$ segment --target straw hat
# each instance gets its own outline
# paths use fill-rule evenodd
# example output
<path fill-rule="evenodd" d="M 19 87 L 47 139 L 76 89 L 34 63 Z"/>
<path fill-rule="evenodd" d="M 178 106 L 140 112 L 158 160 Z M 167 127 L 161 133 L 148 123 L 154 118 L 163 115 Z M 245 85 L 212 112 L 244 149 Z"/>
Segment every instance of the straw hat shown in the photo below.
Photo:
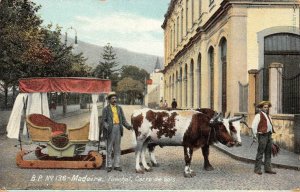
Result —
<path fill-rule="evenodd" d="M 107 96 L 107 100 L 108 100 L 113 96 L 117 96 L 116 92 L 109 92 Z"/>
<path fill-rule="evenodd" d="M 273 107 L 272 106 L 270 101 L 261 101 L 257 106 L 258 108 L 262 108 L 264 105 L 268 105 L 269 107 Z"/>

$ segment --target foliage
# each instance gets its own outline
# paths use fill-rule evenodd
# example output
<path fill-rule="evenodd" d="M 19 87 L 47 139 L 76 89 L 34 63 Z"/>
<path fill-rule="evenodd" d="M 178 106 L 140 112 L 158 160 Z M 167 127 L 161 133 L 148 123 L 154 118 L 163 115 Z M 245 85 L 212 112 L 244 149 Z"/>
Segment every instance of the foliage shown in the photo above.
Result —
<path fill-rule="evenodd" d="M 43 28 L 40 30 L 43 37 L 41 42 L 43 47 L 38 48 L 32 53 L 28 53 L 29 56 L 24 60 L 24 63 L 28 62 L 26 66 L 29 68 L 25 71 L 30 71 L 30 73 L 27 73 L 26 76 L 31 77 L 45 77 L 50 76 L 54 77 L 71 76 L 88 76 L 90 69 L 85 63 L 86 59 L 84 58 L 82 53 L 75 55 L 72 52 L 72 47 L 64 45 L 60 40 L 61 32 L 61 28 L 57 26 L 54 30 L 51 30 L 53 25 L 48 25 L 47 28 Z M 43 51 L 47 49 L 47 52 Z"/>
<path fill-rule="evenodd" d="M 138 68 L 138 67 L 130 65 L 126 65 L 122 67 L 121 72 L 122 70 L 121 76 L 122 78 L 129 77 L 134 78 L 132 79 L 137 80 L 143 83 L 143 84 L 145 83 L 145 79 L 148 79 L 149 78 L 149 74 L 146 70 Z"/>
<path fill-rule="evenodd" d="M 120 70 L 115 68 L 119 65 L 118 64 L 116 61 L 116 55 L 114 52 L 113 47 L 109 44 L 111 43 L 106 43 L 108 44 L 104 46 L 102 56 L 101 54 L 102 59 L 97 66 L 94 71 L 94 75 L 97 77 L 102 78 L 106 78 L 110 79 L 111 76 L 116 72 Z"/>
<path fill-rule="evenodd" d="M 25 51 L 38 45 L 40 37 L 39 32 L 39 25 L 43 22 L 36 14 L 39 8 L 33 3 L 26 0 L 4 0 L 0 2 L 0 59 L 0 79 L 2 88 L 5 94 L 5 98 L 4 105 L 7 106 L 8 88 L 13 85 L 17 83 L 18 78 L 24 73 L 23 68 L 22 58 Z"/>
<path fill-rule="evenodd" d="M 61 30 L 58 26 L 52 31 L 52 24 L 45 27 L 41 27 L 42 21 L 37 15 L 37 11 L 41 8 L 34 3 L 28 0 L 2 0 L 0 3 L 0 72 L 0 85 L 5 93 L 5 98 L 7 98 L 8 90 L 9 87 L 16 85 L 19 78 L 30 77 L 63 76 L 87 76 L 91 69 L 84 64 L 86 60 L 81 54 L 75 55 L 72 52 L 72 47 L 65 46 L 60 40 Z M 7 104 L 7 99 L 5 101 Z"/>
<path fill-rule="evenodd" d="M 140 81 L 136 80 L 133 79 L 129 77 L 126 77 L 117 83 L 117 91 L 120 93 L 126 93 L 129 97 L 128 96 L 129 102 L 129 103 L 134 104 L 135 100 L 135 98 L 137 98 L 141 99 L 143 94 L 144 88 L 143 84 Z"/>
<path fill-rule="evenodd" d="M 110 78 L 112 81 L 112 89 L 117 91 L 119 96 L 122 100 L 123 102 L 134 104 L 135 100 L 137 99 L 141 101 L 143 100 L 143 94 L 145 90 L 145 81 L 149 76 L 148 72 L 146 70 L 138 68 L 138 67 L 130 65 L 126 65 L 121 68 L 121 72 L 119 73 L 114 73 Z M 124 98 L 127 98 L 127 101 L 124 101 Z"/>
<path fill-rule="evenodd" d="M 40 37 L 38 34 L 38 27 L 42 22 L 36 15 L 37 10 L 38 12 L 39 7 L 35 7 L 34 3 L 28 1 L 14 0 L 2 0 L 0 8 L 0 45 L 0 62 L 1 80 L 5 82 L 6 86 L 16 81 L 16 77 L 20 76 L 22 73 L 22 57 L 24 53 L 24 50 L 32 49 L 37 46 Z"/>

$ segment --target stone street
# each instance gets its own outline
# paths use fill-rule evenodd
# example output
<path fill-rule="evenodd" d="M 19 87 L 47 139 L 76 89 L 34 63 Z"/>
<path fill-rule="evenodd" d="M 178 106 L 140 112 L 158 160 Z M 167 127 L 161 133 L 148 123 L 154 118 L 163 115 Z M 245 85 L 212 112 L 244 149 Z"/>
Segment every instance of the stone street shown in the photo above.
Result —
<path fill-rule="evenodd" d="M 207 171 L 203 170 L 203 159 L 201 150 L 197 150 L 194 154 L 192 162 L 192 166 L 197 175 L 192 178 L 183 178 L 184 162 L 183 147 L 172 147 L 156 148 L 156 155 L 161 167 L 154 167 L 153 171 L 140 174 L 135 174 L 135 154 L 131 153 L 121 156 L 123 172 L 112 171 L 111 173 L 107 173 L 103 168 L 90 170 L 52 169 L 22 169 L 16 166 L 15 159 L 16 154 L 19 148 L 14 146 L 19 142 L 14 139 L 9 139 L 4 135 L 0 135 L 0 151 L 1 155 L 0 160 L 1 164 L 0 171 L 0 189 L 28 189 L 32 190 L 41 189 L 55 189 L 59 190 L 66 189 L 88 189 L 111 190 L 130 190 L 134 189 L 143 190 L 185 190 L 248 190 L 290 190 L 300 188 L 300 172 L 296 170 L 276 168 L 277 174 L 273 175 L 264 174 L 260 176 L 253 173 L 253 164 L 243 162 L 236 160 L 219 150 L 215 147 L 211 147 L 209 159 L 215 170 L 211 171 Z M 59 121 L 67 123 L 68 127 L 77 127 L 89 120 L 89 111 L 73 115 L 65 118 L 59 119 Z M 131 131 L 126 130 L 122 140 L 122 149 L 126 149 L 132 147 L 134 143 Z M 127 120 L 130 122 L 130 116 L 133 110 L 142 106 L 123 106 Z M 30 147 L 30 145 L 24 145 L 23 148 Z"/>

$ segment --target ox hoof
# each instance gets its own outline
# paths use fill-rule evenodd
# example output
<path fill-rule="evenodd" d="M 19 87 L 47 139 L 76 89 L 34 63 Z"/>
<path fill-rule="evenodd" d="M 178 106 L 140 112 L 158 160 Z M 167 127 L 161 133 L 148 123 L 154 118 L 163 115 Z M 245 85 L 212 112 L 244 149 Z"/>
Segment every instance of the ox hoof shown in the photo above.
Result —
<path fill-rule="evenodd" d="M 150 167 L 152 165 L 149 163 L 146 164 Z M 144 165 L 140 162 L 139 165 L 142 166 Z"/>
<path fill-rule="evenodd" d="M 193 170 L 190 174 L 192 175 L 192 177 L 196 176 L 196 174 Z"/>
<path fill-rule="evenodd" d="M 147 172 L 152 172 L 154 170 L 151 168 L 147 169 L 144 170 Z"/>
<path fill-rule="evenodd" d="M 213 171 L 215 169 L 211 166 L 208 166 L 203 168 L 207 171 Z"/>
<path fill-rule="evenodd" d="M 140 174 L 144 174 L 144 171 L 142 170 L 136 170 L 136 173 Z"/>
<path fill-rule="evenodd" d="M 158 163 L 151 162 L 153 167 L 159 167 L 161 165 Z"/>
<path fill-rule="evenodd" d="M 242 143 L 240 142 L 236 142 L 235 146 L 238 147 L 242 146 Z"/>
<path fill-rule="evenodd" d="M 190 173 L 184 173 L 184 177 L 189 178 L 191 178 L 197 175 L 193 172 Z"/>

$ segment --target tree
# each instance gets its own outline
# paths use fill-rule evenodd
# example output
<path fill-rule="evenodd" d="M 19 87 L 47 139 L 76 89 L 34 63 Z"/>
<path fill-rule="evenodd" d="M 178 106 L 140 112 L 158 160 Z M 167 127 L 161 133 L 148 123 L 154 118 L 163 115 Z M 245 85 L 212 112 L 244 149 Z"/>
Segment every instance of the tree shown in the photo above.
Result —
<path fill-rule="evenodd" d="M 121 79 L 129 77 L 133 79 L 134 80 L 138 81 L 142 84 L 143 90 L 139 92 L 140 93 L 135 96 L 140 100 L 142 100 L 144 96 L 143 92 L 145 91 L 146 84 L 145 80 L 149 78 L 149 74 L 146 70 L 139 68 L 135 66 L 130 65 L 126 65 L 122 67 L 121 71 Z"/>
<path fill-rule="evenodd" d="M 114 52 L 113 47 L 109 44 L 111 43 L 106 43 L 108 44 L 104 46 L 102 55 L 102 61 L 100 61 L 96 68 L 95 67 L 94 74 L 95 76 L 101 78 L 109 78 L 116 72 L 120 70 L 120 69 L 115 68 L 118 67 L 118 63 L 116 61 L 116 55 Z"/>
<path fill-rule="evenodd" d="M 71 71 L 69 76 L 80 77 L 84 77 L 88 76 L 91 72 L 91 67 L 87 65 L 86 64 L 85 62 L 87 59 L 83 57 L 83 53 L 79 53 L 81 54 L 75 55 L 73 57 L 73 63 Z"/>
<path fill-rule="evenodd" d="M 146 70 L 138 68 L 138 67 L 130 65 L 126 65 L 121 68 L 122 73 L 121 71 L 121 77 L 123 78 L 127 77 L 131 77 L 132 79 L 140 81 L 141 83 L 145 85 L 145 79 L 147 79 L 149 78 L 149 74 Z"/>
<path fill-rule="evenodd" d="M 4 0 L 0 2 L 0 59 L 0 77 L 1 85 L 4 91 L 5 95 L 5 99 L 4 104 L 6 108 L 7 105 L 8 88 L 16 84 L 19 77 L 24 73 L 23 69 L 22 56 L 25 50 L 29 49 L 29 47 L 34 47 L 40 37 L 38 34 L 38 28 L 42 21 L 36 14 L 36 13 L 40 7 L 34 5 L 34 3 L 27 0 Z"/>
<path fill-rule="evenodd" d="M 72 47 L 64 45 L 60 40 L 61 34 L 61 28 L 57 26 L 54 30 L 51 30 L 52 26 L 51 24 L 46 27 L 41 27 L 42 20 L 36 14 L 40 7 L 28 0 L 4 0 L 0 2 L 0 74 L 0 85 L 4 91 L 5 95 L 5 107 L 7 104 L 8 88 L 16 85 L 19 78 L 29 77 L 66 76 L 87 76 L 91 69 L 85 65 L 86 59 L 80 54 L 74 55 L 72 52 Z"/>
<path fill-rule="evenodd" d="M 129 103 L 131 104 L 135 104 L 135 98 L 140 98 L 143 93 L 144 89 L 144 87 L 142 83 L 140 81 L 136 80 L 133 79 L 129 77 L 126 77 L 117 83 L 117 91 L 121 93 L 125 93 L 129 96 L 127 98 Z"/>
<path fill-rule="evenodd" d="M 83 53 L 75 54 L 72 51 L 72 46 L 67 46 L 61 42 L 61 27 L 57 26 L 52 31 L 52 26 L 50 23 L 46 28 L 42 28 L 42 33 L 44 34 L 43 43 L 44 46 L 51 51 L 53 59 L 47 64 L 43 70 L 42 76 L 52 76 L 56 77 L 61 76 L 89 76 L 91 68 L 85 64 L 87 59 L 83 57 Z"/>

